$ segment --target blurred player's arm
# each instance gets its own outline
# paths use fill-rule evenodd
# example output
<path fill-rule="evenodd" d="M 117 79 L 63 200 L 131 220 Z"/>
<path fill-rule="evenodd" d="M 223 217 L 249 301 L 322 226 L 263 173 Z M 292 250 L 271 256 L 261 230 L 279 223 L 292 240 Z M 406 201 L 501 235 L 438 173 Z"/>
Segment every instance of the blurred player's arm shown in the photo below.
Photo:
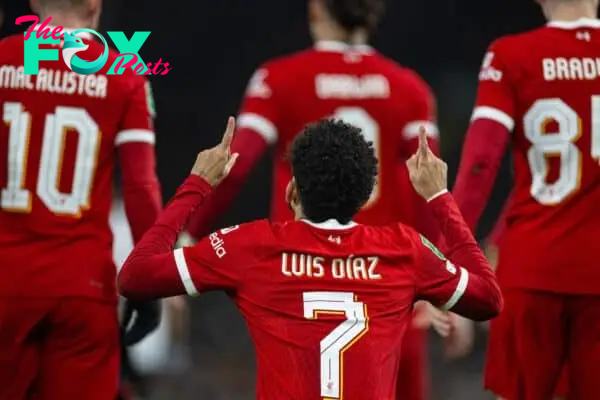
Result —
<path fill-rule="evenodd" d="M 229 208 L 242 187 L 244 182 L 253 168 L 266 152 L 270 146 L 278 140 L 278 128 L 281 118 L 279 105 L 281 100 L 277 98 L 278 93 L 275 89 L 278 85 L 277 81 L 278 77 L 273 75 L 272 69 L 265 66 L 255 72 L 249 83 L 237 122 L 237 130 L 232 144 L 231 151 L 240 154 L 239 159 L 227 178 L 221 183 L 215 193 L 199 211 L 193 215 L 186 230 L 192 240 L 202 237 L 208 233 L 217 219 Z"/>
<path fill-rule="evenodd" d="M 127 102 L 119 133 L 116 137 L 116 143 L 122 179 L 122 192 L 126 215 L 130 225 L 134 243 L 137 243 L 155 221 L 162 207 L 162 201 L 159 182 L 156 174 L 155 135 L 153 128 L 153 103 L 150 85 L 140 79 L 139 84 L 135 86 Z"/>
<path fill-rule="evenodd" d="M 490 266 L 465 222 L 451 194 L 445 193 L 429 201 L 429 205 L 443 233 L 448 249 L 448 259 L 426 239 L 421 235 L 416 244 L 418 265 L 416 270 L 417 290 L 420 299 L 429 301 L 435 306 L 443 310 L 450 311 L 474 320 L 486 320 L 497 316 L 502 307 L 502 296 L 494 274 Z"/>
<path fill-rule="evenodd" d="M 515 98 L 511 82 L 505 67 L 505 63 L 497 52 L 496 45 L 492 44 L 485 56 L 479 78 L 480 80 L 475 108 L 473 112 L 471 124 L 466 135 L 459 169 L 453 193 L 468 225 L 474 231 L 480 217 L 484 210 L 510 139 L 510 135 L 515 125 L 514 118 Z"/>
<path fill-rule="evenodd" d="M 512 199 L 512 192 L 505 202 L 502 210 L 495 224 L 487 238 L 485 244 L 484 252 L 494 270 L 496 270 L 498 258 L 498 248 L 506 235 L 507 227 L 507 213 L 510 208 Z"/>
<path fill-rule="evenodd" d="M 411 73 L 408 77 L 407 83 L 410 90 L 411 95 L 405 97 L 409 103 L 408 121 L 402 129 L 402 139 L 401 158 L 402 162 L 406 161 L 409 157 L 417 151 L 419 144 L 419 132 L 422 127 L 426 129 L 428 143 L 430 148 L 434 154 L 439 156 L 440 151 L 439 132 L 437 124 L 437 109 L 435 97 L 431 89 L 425 81 L 415 73 Z M 413 228 L 427 237 L 438 246 L 443 248 L 443 236 L 427 205 L 425 200 L 414 192 L 415 199 L 414 203 L 415 207 L 415 214 L 420 216 L 415 220 Z"/>
<path fill-rule="evenodd" d="M 124 113 L 119 126 L 120 130 L 115 139 L 121 172 L 122 184 L 122 193 L 126 214 L 131 230 L 134 243 L 138 242 L 155 221 L 162 207 L 162 201 L 159 182 L 156 173 L 156 160 L 154 148 L 155 140 L 155 134 L 153 128 L 153 102 L 151 90 L 149 83 L 140 77 L 136 77 L 134 86 L 126 101 Z M 125 330 L 123 341 L 127 346 L 135 344 L 143 339 L 160 325 L 161 311 L 160 304 L 156 302 L 145 302 L 128 300 L 125 307 L 128 311 L 122 324 Z M 134 324 L 129 323 L 133 317 Z"/>

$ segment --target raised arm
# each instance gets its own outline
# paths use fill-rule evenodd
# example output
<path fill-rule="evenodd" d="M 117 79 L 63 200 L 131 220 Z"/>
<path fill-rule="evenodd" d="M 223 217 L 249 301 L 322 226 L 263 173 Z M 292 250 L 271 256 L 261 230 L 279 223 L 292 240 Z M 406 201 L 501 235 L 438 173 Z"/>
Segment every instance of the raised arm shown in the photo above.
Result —
<path fill-rule="evenodd" d="M 201 207 L 212 191 L 212 187 L 217 185 L 229 173 L 237 158 L 237 154 L 229 152 L 235 126 L 234 118 L 230 118 L 222 143 L 215 147 L 199 154 L 190 176 L 179 189 L 164 211 L 152 227 L 148 230 L 129 256 L 122 268 L 118 276 L 120 292 L 126 297 L 138 299 L 153 299 L 189 293 L 196 293 L 189 268 L 186 263 L 183 249 L 173 250 L 177 235 L 196 208 Z M 211 248 L 209 241 L 205 240 L 198 245 Z"/>
<path fill-rule="evenodd" d="M 439 132 L 437 124 L 437 112 L 436 101 L 432 91 L 428 84 L 420 77 L 415 73 L 410 73 L 407 84 L 411 91 L 411 95 L 405 97 L 410 104 L 408 108 L 409 112 L 406 118 L 407 122 L 402 129 L 402 141 L 401 158 L 403 162 L 418 150 L 419 144 L 419 132 L 421 128 L 425 129 L 429 146 L 433 153 L 438 156 L 440 151 Z M 443 237 L 435 220 L 425 201 L 421 196 L 415 195 L 414 204 L 415 208 L 414 213 L 420 217 L 414 219 L 413 228 L 427 237 L 438 246 L 443 247 Z"/>
<path fill-rule="evenodd" d="M 214 223 L 231 205 L 249 174 L 271 145 L 277 141 L 278 135 L 278 126 L 281 118 L 278 88 L 278 78 L 272 68 L 267 65 L 255 72 L 249 83 L 237 122 L 238 127 L 232 145 L 232 152 L 239 153 L 241 156 L 235 167 L 228 176 L 219 186 L 215 193 L 199 211 L 194 214 L 187 227 L 187 233 L 194 239 L 201 237 L 211 230 Z"/>
<path fill-rule="evenodd" d="M 427 301 L 444 310 L 451 310 L 470 319 L 483 320 L 495 317 L 502 309 L 502 297 L 493 272 L 461 215 L 459 210 L 451 195 L 446 190 L 446 180 L 447 168 L 444 162 L 433 155 L 427 144 L 425 133 L 421 132 L 419 150 L 411 157 L 407 163 L 411 180 L 417 192 L 427 200 L 444 236 L 448 252 L 448 258 L 441 253 L 423 236 L 415 240 L 415 273 L 418 298 Z"/>
<path fill-rule="evenodd" d="M 506 63 L 498 52 L 498 45 L 494 42 L 486 54 L 479 77 L 480 82 L 477 97 L 476 106 L 473 112 L 471 124 L 466 135 L 459 169 L 453 192 L 456 201 L 469 227 L 474 231 L 487 203 L 490 194 L 514 126 L 514 115 L 515 101 L 510 77 L 505 67 Z"/>
<path fill-rule="evenodd" d="M 488 262 L 473 237 L 469 228 L 464 221 L 451 194 L 446 193 L 432 200 L 429 204 L 442 230 L 449 250 L 446 257 L 433 249 L 426 240 L 422 240 L 421 246 L 417 248 L 419 264 L 418 271 L 418 293 L 424 299 L 444 310 L 452 311 L 467 318 L 479 321 L 496 317 L 502 308 L 502 296 L 494 274 Z"/>

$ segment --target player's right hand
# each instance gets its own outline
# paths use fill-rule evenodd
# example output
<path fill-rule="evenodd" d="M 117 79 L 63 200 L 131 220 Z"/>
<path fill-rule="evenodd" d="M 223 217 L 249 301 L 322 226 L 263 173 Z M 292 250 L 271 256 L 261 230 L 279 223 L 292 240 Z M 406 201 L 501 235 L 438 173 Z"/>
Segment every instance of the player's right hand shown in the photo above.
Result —
<path fill-rule="evenodd" d="M 210 184 L 214 186 L 218 185 L 229 173 L 237 160 L 238 154 L 232 154 L 230 149 L 235 129 L 235 118 L 229 117 L 226 129 L 221 142 L 216 146 L 210 149 L 202 151 L 198 154 L 196 161 L 190 173 L 204 178 Z"/>
<path fill-rule="evenodd" d="M 409 177 L 414 188 L 422 197 L 428 200 L 445 189 L 447 189 L 447 164 L 433 153 L 428 144 L 427 139 L 427 133 L 424 127 L 421 127 L 419 134 L 419 147 L 416 153 L 409 158 L 406 163 L 409 174 Z"/>

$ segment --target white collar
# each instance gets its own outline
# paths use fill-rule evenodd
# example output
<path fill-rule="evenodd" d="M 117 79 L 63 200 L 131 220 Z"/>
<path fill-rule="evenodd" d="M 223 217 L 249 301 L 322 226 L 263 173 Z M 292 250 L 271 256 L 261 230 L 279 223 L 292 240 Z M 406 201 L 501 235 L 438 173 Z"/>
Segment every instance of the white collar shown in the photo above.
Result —
<path fill-rule="evenodd" d="M 63 36 L 65 32 L 70 34 L 75 31 L 76 31 L 81 28 L 72 28 L 62 27 L 63 29 L 60 34 L 59 36 L 61 37 Z M 77 34 L 79 38 L 80 37 L 88 39 L 92 39 L 92 35 L 88 32 L 81 32 Z M 44 29 L 48 29 L 50 33 L 58 26 L 48 24 Z M 33 31 L 37 31 L 41 26 L 41 24 L 37 24 L 33 30 Z"/>
<path fill-rule="evenodd" d="M 351 45 L 347 43 L 338 41 L 319 41 L 315 43 L 314 47 L 317 51 L 332 52 L 338 52 L 342 53 L 348 51 L 354 51 L 365 54 L 373 52 L 374 50 L 371 46 L 367 45 Z"/>
<path fill-rule="evenodd" d="M 338 221 L 334 219 L 330 219 L 326 221 L 318 223 L 312 222 L 306 219 L 301 219 L 301 221 L 307 224 L 316 228 L 327 230 L 344 230 L 352 228 L 358 225 L 356 222 L 352 221 L 346 224 L 342 224 L 338 222 Z"/>
<path fill-rule="evenodd" d="M 600 28 L 600 19 L 585 18 L 581 18 L 574 21 L 551 21 L 546 25 L 549 27 L 563 29 L 591 28 Z"/>

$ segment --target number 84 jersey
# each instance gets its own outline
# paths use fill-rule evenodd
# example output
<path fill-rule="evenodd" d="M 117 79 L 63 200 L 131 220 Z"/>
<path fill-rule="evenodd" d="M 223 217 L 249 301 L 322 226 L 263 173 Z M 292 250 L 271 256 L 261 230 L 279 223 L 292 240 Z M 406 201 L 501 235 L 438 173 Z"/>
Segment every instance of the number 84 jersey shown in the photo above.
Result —
<path fill-rule="evenodd" d="M 480 82 L 473 120 L 481 118 L 494 120 L 513 132 L 512 140 L 515 181 L 514 197 L 507 218 L 508 226 L 507 239 L 501 251 L 498 275 L 503 285 L 566 293 L 600 293 L 598 282 L 600 272 L 594 252 L 600 232 L 600 86 L 600 21 L 588 19 L 569 22 L 552 22 L 541 28 L 522 34 L 503 37 L 492 44 L 485 55 L 479 78 Z"/>
<path fill-rule="evenodd" d="M 54 61 L 40 61 L 38 75 L 25 75 L 23 67 L 24 55 L 23 35 L 19 34 L 0 41 L 0 112 L 2 116 L 0 127 L 0 257 L 3 269 L 0 281 L 0 295 L 79 296 L 116 299 L 114 264 L 112 258 L 112 235 L 108 220 L 112 199 L 113 174 L 116 161 L 115 153 L 118 147 L 132 142 L 154 143 L 150 92 L 144 78 L 127 71 L 122 75 L 106 75 L 115 55 L 111 50 L 105 67 L 96 74 L 80 75 L 71 71 L 61 59 Z M 105 47 L 90 39 L 82 38 L 87 49 L 80 54 L 84 59 L 96 59 Z M 45 51 L 60 51 L 59 44 L 47 47 Z"/>

